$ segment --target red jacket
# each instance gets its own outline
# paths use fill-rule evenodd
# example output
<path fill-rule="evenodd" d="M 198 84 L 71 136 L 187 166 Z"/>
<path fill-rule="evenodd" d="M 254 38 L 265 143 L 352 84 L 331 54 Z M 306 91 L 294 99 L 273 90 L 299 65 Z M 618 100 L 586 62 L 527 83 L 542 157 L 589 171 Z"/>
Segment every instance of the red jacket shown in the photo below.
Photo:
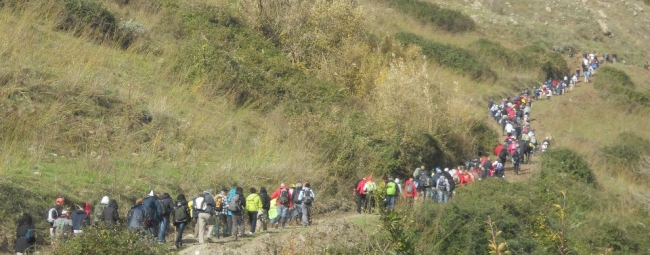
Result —
<path fill-rule="evenodd" d="M 279 198 L 281 191 L 283 188 L 286 189 L 289 197 L 289 202 L 288 207 L 289 207 L 293 206 L 292 201 L 292 195 L 290 191 L 289 193 L 289 189 L 285 186 L 286 187 L 281 187 L 276 190 L 276 191 L 272 193 L 270 199 L 272 200 L 278 198 Z M 279 202 L 280 201 L 276 202 L 276 205 L 283 205 Z"/>
<path fill-rule="evenodd" d="M 497 156 L 498 157 L 503 149 L 504 149 L 503 145 L 499 144 L 495 147 L 494 152 L 495 156 Z"/>
<path fill-rule="evenodd" d="M 366 182 L 365 180 L 361 180 L 358 184 L 356 188 L 356 190 L 358 194 L 365 194 L 365 189 L 364 189 Z"/>
<path fill-rule="evenodd" d="M 411 197 L 417 197 L 417 190 L 415 185 L 412 180 L 410 180 L 410 179 L 406 181 L 404 191 L 404 196 L 408 198 Z M 409 185 L 412 185 L 412 191 L 411 193 L 407 192 L 407 191 L 406 187 Z"/>

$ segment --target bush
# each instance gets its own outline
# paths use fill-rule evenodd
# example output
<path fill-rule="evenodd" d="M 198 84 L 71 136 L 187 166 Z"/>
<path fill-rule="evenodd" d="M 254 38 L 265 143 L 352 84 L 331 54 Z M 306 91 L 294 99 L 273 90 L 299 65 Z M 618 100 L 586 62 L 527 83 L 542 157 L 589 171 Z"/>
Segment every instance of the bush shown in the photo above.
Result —
<path fill-rule="evenodd" d="M 414 0 L 394 0 L 389 2 L 393 7 L 398 9 L 407 14 L 411 15 L 424 22 L 429 22 L 441 29 L 453 33 L 460 33 L 475 30 L 476 24 L 473 19 L 459 11 L 443 8 L 436 4 Z"/>
<path fill-rule="evenodd" d="M 607 146 L 601 149 L 601 155 L 604 162 L 612 167 L 622 167 L 633 171 L 638 174 L 642 163 L 642 159 L 650 154 L 650 141 L 632 133 L 626 132 L 619 134 L 619 135 L 616 141 L 613 145 Z"/>
<path fill-rule="evenodd" d="M 650 107 L 650 95 L 647 93 L 640 92 L 635 89 L 636 86 L 630 77 L 623 71 L 610 66 L 606 66 L 599 69 L 598 74 L 598 79 L 595 79 L 594 84 L 594 88 L 600 90 L 601 97 L 606 98 L 612 97 L 614 99 L 626 104 L 633 105 L 639 105 L 647 107 Z"/>
<path fill-rule="evenodd" d="M 165 247 L 153 244 L 148 244 L 148 240 L 144 235 L 120 228 L 114 229 L 101 227 L 97 228 L 91 228 L 85 229 L 83 234 L 75 237 L 55 247 L 51 254 L 57 255 L 88 254 L 161 254 L 165 253 Z"/>
<path fill-rule="evenodd" d="M 542 155 L 541 166 L 541 178 L 544 179 L 550 176 L 560 175 L 563 177 L 590 184 L 595 185 L 596 181 L 594 176 L 585 158 L 581 155 L 567 148 L 554 148 L 549 150 Z"/>
<path fill-rule="evenodd" d="M 438 43 L 410 33 L 399 33 L 394 36 L 401 42 L 407 44 L 414 44 L 420 46 L 424 55 L 435 60 L 440 65 L 451 69 L 461 75 L 468 76 L 476 80 L 496 80 L 497 76 L 496 72 L 478 60 L 472 52 L 463 48 L 454 45 Z"/>
<path fill-rule="evenodd" d="M 114 15 L 99 3 L 82 0 L 60 0 L 60 1 L 64 7 L 58 18 L 57 27 L 59 29 L 74 32 L 75 35 L 79 36 L 87 32 L 91 38 L 102 41 L 108 39 L 112 39 L 117 27 L 117 21 Z"/>

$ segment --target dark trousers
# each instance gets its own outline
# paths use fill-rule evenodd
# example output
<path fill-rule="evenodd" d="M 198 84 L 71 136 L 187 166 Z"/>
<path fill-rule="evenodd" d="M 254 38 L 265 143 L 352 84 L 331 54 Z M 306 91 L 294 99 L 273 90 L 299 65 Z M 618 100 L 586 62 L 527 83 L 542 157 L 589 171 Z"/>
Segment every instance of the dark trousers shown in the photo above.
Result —
<path fill-rule="evenodd" d="M 182 235 L 187 223 L 183 222 L 184 223 L 174 223 L 174 224 L 176 227 L 176 235 L 175 244 L 178 244 L 176 245 L 181 246 L 182 244 Z"/>
<path fill-rule="evenodd" d="M 356 195 L 357 211 L 359 213 L 361 213 L 361 207 L 365 205 L 366 201 L 366 195 L 364 194 L 358 194 Z"/>

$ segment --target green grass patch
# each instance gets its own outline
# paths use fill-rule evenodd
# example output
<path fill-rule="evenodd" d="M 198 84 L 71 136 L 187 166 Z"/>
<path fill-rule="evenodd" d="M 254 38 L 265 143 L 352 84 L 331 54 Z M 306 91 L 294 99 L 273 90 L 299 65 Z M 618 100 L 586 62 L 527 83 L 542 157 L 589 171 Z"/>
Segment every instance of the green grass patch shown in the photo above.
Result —
<path fill-rule="evenodd" d="M 414 44 L 420 46 L 423 54 L 432 59 L 442 66 L 453 70 L 460 75 L 467 76 L 475 80 L 488 80 L 493 81 L 498 78 L 497 74 L 491 68 L 484 64 L 476 57 L 474 53 L 464 48 L 449 44 L 440 43 L 425 39 L 417 35 L 410 33 L 398 33 L 394 37 L 404 44 Z"/>
<path fill-rule="evenodd" d="M 601 98 L 612 98 L 624 104 L 633 106 L 636 105 L 650 107 L 650 96 L 646 91 L 646 93 L 636 90 L 636 85 L 625 71 L 609 66 L 604 66 L 597 71 L 597 78 L 594 82 L 594 88 L 600 91 Z"/>
<path fill-rule="evenodd" d="M 430 23 L 439 28 L 448 32 L 455 33 L 460 33 L 475 30 L 477 26 L 473 19 L 459 11 L 441 7 L 437 4 L 415 0 L 394 0 L 388 1 L 391 6 L 409 15 L 414 17 L 423 22 Z"/>
<path fill-rule="evenodd" d="M 566 148 L 554 148 L 549 150 L 542 155 L 541 166 L 541 178 L 543 179 L 552 176 L 559 175 L 565 178 L 571 179 L 582 182 L 595 185 L 595 177 L 584 156 L 579 154 L 578 153 Z"/>

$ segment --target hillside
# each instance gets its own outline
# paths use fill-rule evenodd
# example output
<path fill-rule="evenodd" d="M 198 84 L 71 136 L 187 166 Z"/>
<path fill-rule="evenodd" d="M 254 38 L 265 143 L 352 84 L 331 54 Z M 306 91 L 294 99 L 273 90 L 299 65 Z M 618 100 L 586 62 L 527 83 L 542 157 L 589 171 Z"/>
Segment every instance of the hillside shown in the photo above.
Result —
<path fill-rule="evenodd" d="M 557 153 L 534 157 L 530 173 L 511 182 L 487 181 L 459 190 L 459 196 L 446 206 L 432 205 L 428 211 L 402 211 L 395 221 L 406 226 L 403 236 L 371 235 L 372 241 L 396 243 L 409 236 L 417 254 L 424 252 L 423 243 L 435 243 L 425 249 L 448 254 L 487 254 L 486 214 L 493 213 L 494 224 L 504 230 L 503 240 L 514 253 L 551 254 L 560 228 L 574 253 L 650 253 L 643 231 L 650 222 L 650 188 L 645 184 L 650 178 L 650 133 L 646 132 L 650 102 L 650 73 L 644 65 L 650 58 L 650 17 L 643 1 L 608 2 L 563 0 L 541 4 L 534 1 L 323 0 L 311 1 L 196 0 L 188 1 L 60 0 L 0 1 L 0 119 L 1 147 L 0 188 L 8 199 L 2 201 L 0 215 L 13 220 L 0 224 L 0 232 L 10 237 L 19 211 L 34 214 L 42 238 L 47 229 L 41 218 L 59 193 L 71 204 L 87 200 L 94 205 L 105 194 L 117 199 L 124 217 L 133 201 L 150 190 L 190 196 L 209 188 L 266 186 L 272 189 L 282 182 L 309 181 L 326 201 L 316 209 L 322 214 L 348 211 L 352 202 L 338 202 L 358 177 L 390 175 L 403 178 L 421 164 L 450 167 L 489 151 L 501 137 L 486 115 L 488 100 L 510 97 L 525 88 L 539 87 L 546 78 L 563 76 L 578 67 L 583 52 L 617 53 L 618 61 L 599 69 L 591 84 L 579 84 L 575 91 L 546 102 L 534 102 L 534 125 L 539 135 L 552 137 Z M 358 253 L 381 253 L 373 243 L 355 245 Z M 569 216 L 560 223 L 553 206 L 565 203 L 560 211 Z M 411 216 L 429 218 L 426 224 L 413 224 Z M 7 251 L 13 246 L 5 241 L 0 250 Z M 595 181 L 579 178 L 587 172 Z M 47 239 L 37 241 L 47 251 Z M 460 242 L 475 244 L 459 249 Z M 463 227 L 453 222 L 469 222 Z"/>

